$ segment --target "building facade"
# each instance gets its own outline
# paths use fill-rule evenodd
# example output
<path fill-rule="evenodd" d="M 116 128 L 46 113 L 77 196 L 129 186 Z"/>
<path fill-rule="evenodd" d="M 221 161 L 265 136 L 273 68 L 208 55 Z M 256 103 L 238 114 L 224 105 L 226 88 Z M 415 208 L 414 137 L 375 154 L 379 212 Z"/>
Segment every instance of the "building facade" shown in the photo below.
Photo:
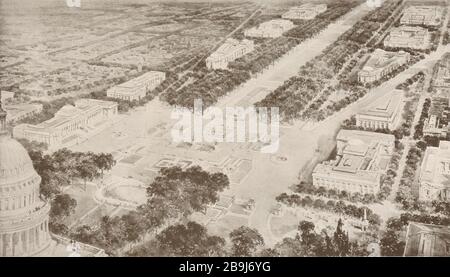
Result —
<path fill-rule="evenodd" d="M 297 7 L 293 7 L 287 12 L 282 15 L 283 20 L 284 19 L 289 19 L 294 20 L 298 19 L 305 20 L 311 20 L 327 10 L 327 5 L 325 4 L 316 4 L 308 3 Z"/>
<path fill-rule="evenodd" d="M 410 222 L 407 229 L 404 252 L 403 256 L 439 257 L 450 256 L 450 227 L 441 225 L 426 224 L 414 222 Z"/>
<path fill-rule="evenodd" d="M 270 21 L 262 23 L 259 26 L 248 29 L 244 32 L 245 36 L 249 37 L 270 38 L 274 38 L 282 36 L 286 32 L 296 26 L 289 20 L 279 19 L 275 19 Z"/>
<path fill-rule="evenodd" d="M 397 28 L 393 28 L 389 34 L 384 41 L 384 46 L 394 48 L 408 48 L 418 50 L 425 50 L 431 48 L 431 36 L 428 30 L 424 28 L 411 26 L 401 26 Z"/>
<path fill-rule="evenodd" d="M 378 100 L 374 103 L 362 111 L 356 114 L 356 125 L 364 128 L 377 129 L 384 129 L 395 130 L 398 126 L 401 121 L 401 115 L 403 107 L 403 98 L 401 93 L 392 92 L 391 94 L 383 98 Z"/>
<path fill-rule="evenodd" d="M 391 135 L 371 132 L 350 130 L 342 130 L 338 133 L 337 140 L 337 155 L 335 160 L 327 161 L 317 165 L 313 172 L 313 185 L 317 187 L 322 187 L 339 191 L 344 191 L 352 193 L 371 194 L 375 194 L 379 192 L 380 188 L 381 176 L 386 172 L 389 162 L 394 150 L 395 141 L 395 137 Z"/>
<path fill-rule="evenodd" d="M 441 24 L 443 15 L 443 8 L 438 6 L 410 6 L 404 10 L 404 13 L 400 21 L 401 25 L 418 25 L 433 26 L 437 26 Z"/>
<path fill-rule="evenodd" d="M 444 201 L 450 201 L 450 142 L 445 141 L 441 141 L 438 147 L 427 147 L 424 156 L 421 166 L 419 178 L 419 201 L 431 201 L 435 200 Z"/>
<path fill-rule="evenodd" d="M 441 89 L 449 89 L 450 87 L 450 53 L 445 53 L 447 54 L 444 54 L 440 61 L 435 65 L 433 75 L 432 81 L 433 87 Z"/>
<path fill-rule="evenodd" d="M 368 60 L 358 74 L 358 78 L 359 82 L 364 83 L 371 83 L 381 79 L 398 68 L 407 63 L 410 59 L 410 54 L 406 52 L 402 51 L 396 52 L 391 52 L 385 51 L 381 49 L 376 49 Z"/>
<path fill-rule="evenodd" d="M 224 44 L 218 48 L 215 52 L 206 59 L 206 66 L 210 69 L 227 69 L 229 63 L 253 51 L 254 49 L 254 42 L 250 40 L 245 39 L 241 41 L 236 40 L 231 38 L 226 40 Z"/>
<path fill-rule="evenodd" d="M 118 115 L 118 104 L 111 101 L 104 101 L 92 99 L 82 99 L 75 102 L 75 106 L 67 105 L 60 109 L 53 118 L 37 125 L 21 124 L 14 127 L 12 135 L 16 138 L 21 138 L 46 144 L 49 149 L 57 149 L 66 145 L 78 143 L 80 139 L 84 138 L 93 133 L 112 121 Z"/>
<path fill-rule="evenodd" d="M 43 105 L 41 104 L 18 104 L 16 105 L 8 105 L 3 108 L 8 112 L 7 119 L 6 119 L 8 123 L 16 122 L 40 113 L 41 113 L 43 109 Z"/>
<path fill-rule="evenodd" d="M 118 85 L 111 88 L 107 90 L 107 96 L 111 98 L 121 99 L 127 101 L 138 101 L 146 96 L 147 92 L 154 89 L 165 80 L 166 77 L 164 72 L 152 71 L 144 74 L 136 78 L 124 83 Z"/>
<path fill-rule="evenodd" d="M 429 117 L 424 120 L 423 131 L 423 136 L 433 136 L 441 138 L 446 138 L 449 133 L 449 126 L 450 114 L 449 99 L 445 97 L 434 97 L 431 101 L 431 105 L 429 111 Z"/>

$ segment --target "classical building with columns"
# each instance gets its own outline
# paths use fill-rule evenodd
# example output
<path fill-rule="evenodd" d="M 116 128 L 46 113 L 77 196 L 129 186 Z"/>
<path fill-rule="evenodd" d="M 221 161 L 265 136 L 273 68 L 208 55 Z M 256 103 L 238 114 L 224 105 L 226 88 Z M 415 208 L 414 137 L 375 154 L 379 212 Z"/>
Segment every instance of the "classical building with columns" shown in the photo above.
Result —
<path fill-rule="evenodd" d="M 358 78 L 359 82 L 364 83 L 371 83 L 381 79 L 398 68 L 407 63 L 410 59 L 410 54 L 404 51 L 394 52 L 385 51 L 381 49 L 376 49 L 368 60 L 358 74 Z"/>
<path fill-rule="evenodd" d="M 84 139 L 100 131 L 111 124 L 118 113 L 118 105 L 116 102 L 91 99 L 79 99 L 74 105 L 66 105 L 59 110 L 52 119 L 48 120 L 37 125 L 21 124 L 14 127 L 12 135 L 16 138 L 21 138 L 46 144 L 48 148 L 52 150 L 78 143 Z"/>
<path fill-rule="evenodd" d="M 209 69 L 227 69 L 229 63 L 253 51 L 254 49 L 254 42 L 250 40 L 245 39 L 241 41 L 234 39 L 228 38 L 224 44 L 220 46 L 217 50 L 206 59 L 206 64 Z"/>
<path fill-rule="evenodd" d="M 146 96 L 148 92 L 154 89 L 164 81 L 167 75 L 163 72 L 155 71 L 150 71 L 138 77 L 121 84 L 114 86 L 107 90 L 107 96 L 111 98 L 120 99 L 126 101 L 138 101 Z"/>
<path fill-rule="evenodd" d="M 450 227 L 443 225 L 437 225 L 414 222 L 410 222 L 406 234 L 405 247 L 403 256 L 440 257 L 450 257 Z"/>
<path fill-rule="evenodd" d="M 394 91 L 388 95 L 376 101 L 372 104 L 360 112 L 356 113 L 356 125 L 364 128 L 371 129 L 384 129 L 395 130 L 398 126 L 401 120 L 401 114 L 403 106 L 403 100 L 402 93 L 396 92 Z"/>
<path fill-rule="evenodd" d="M 337 136 L 337 152 L 336 159 L 330 161 L 326 161 L 316 166 L 312 174 L 314 186 L 321 187 L 338 191 L 346 191 L 351 193 L 372 194 L 379 193 L 381 177 L 386 171 L 394 149 L 395 139 L 393 135 L 372 132 L 353 130 L 341 130 Z"/>
<path fill-rule="evenodd" d="M 54 253 L 62 253 L 63 256 L 68 256 L 67 251 L 58 251 L 58 249 L 66 249 L 67 243 L 54 240 L 49 230 L 49 220 L 50 204 L 41 197 L 39 192 L 40 188 L 41 178 L 34 169 L 32 161 L 24 147 L 18 142 L 11 137 L 6 129 L 6 112 L 4 111 L 0 101 L 0 257 L 45 256 L 55 256 Z M 90 252 L 92 256 L 105 253 L 100 249 L 96 248 Z"/>

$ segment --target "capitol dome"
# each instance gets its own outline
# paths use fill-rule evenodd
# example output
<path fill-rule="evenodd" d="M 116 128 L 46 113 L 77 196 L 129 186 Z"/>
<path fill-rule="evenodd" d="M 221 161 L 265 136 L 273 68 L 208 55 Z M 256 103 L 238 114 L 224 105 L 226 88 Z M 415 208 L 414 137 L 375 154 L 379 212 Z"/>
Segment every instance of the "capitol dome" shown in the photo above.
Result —
<path fill-rule="evenodd" d="M 20 143 L 13 139 L 8 136 L 2 136 L 0 139 L 0 186 L 18 181 L 27 179 L 37 174 L 34 169 L 32 162 L 26 150 Z"/>
<path fill-rule="evenodd" d="M 49 231 L 48 225 L 50 205 L 40 197 L 40 185 L 41 179 L 34 169 L 32 162 L 27 152 L 21 144 L 10 137 L 6 127 L 6 113 L 3 109 L 0 100 L 0 257 L 7 256 L 32 256 L 37 255 L 48 249 L 52 240 Z"/>

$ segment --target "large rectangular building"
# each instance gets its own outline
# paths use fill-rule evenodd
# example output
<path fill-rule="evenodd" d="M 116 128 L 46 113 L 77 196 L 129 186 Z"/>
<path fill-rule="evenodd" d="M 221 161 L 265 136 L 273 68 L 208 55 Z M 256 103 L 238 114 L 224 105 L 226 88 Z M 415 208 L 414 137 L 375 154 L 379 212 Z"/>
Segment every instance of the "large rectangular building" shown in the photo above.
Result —
<path fill-rule="evenodd" d="M 430 48 L 431 35 L 427 29 L 421 27 L 411 26 L 401 26 L 397 28 L 393 28 L 389 34 L 384 41 L 384 46 L 394 48 L 408 48 L 418 50 L 425 50 Z"/>
<path fill-rule="evenodd" d="M 434 136 L 442 138 L 446 138 L 449 133 L 449 126 L 448 126 L 450 118 L 450 114 L 449 99 L 445 97 L 434 97 L 431 102 L 431 106 L 429 112 L 429 117 L 424 120 L 423 131 L 423 136 Z"/>
<path fill-rule="evenodd" d="M 290 20 L 279 19 L 275 19 L 270 21 L 262 23 L 259 26 L 248 29 L 244 32 L 245 36 L 249 37 L 270 38 L 274 38 L 282 36 L 286 32 L 291 29 L 295 26 Z"/>
<path fill-rule="evenodd" d="M 358 74 L 358 78 L 361 83 L 371 83 L 379 80 L 403 65 L 405 65 L 410 59 L 410 54 L 404 51 L 394 52 L 385 51 L 381 49 L 376 49 Z"/>
<path fill-rule="evenodd" d="M 283 20 L 284 19 L 290 19 L 294 20 L 298 19 L 305 20 L 311 20 L 313 19 L 320 14 L 326 11 L 327 9 L 327 5 L 325 4 L 316 4 L 308 3 L 297 7 L 293 7 L 287 12 L 282 15 Z"/>
<path fill-rule="evenodd" d="M 138 101 L 146 96 L 147 93 L 155 88 L 165 80 L 165 72 L 152 71 L 144 74 L 127 82 L 118 85 L 111 88 L 107 90 L 107 96 L 113 98 L 119 99 L 127 101 Z"/>
<path fill-rule="evenodd" d="M 450 256 L 450 226 L 427 224 L 415 222 L 410 222 L 407 229 L 405 243 L 405 247 L 403 256 L 439 257 Z"/>
<path fill-rule="evenodd" d="M 435 66 L 432 81 L 433 86 L 440 89 L 446 89 L 450 88 L 450 53 L 446 53 Z"/>
<path fill-rule="evenodd" d="M 327 161 L 317 165 L 313 172 L 313 185 L 317 187 L 322 187 L 339 191 L 346 191 L 351 193 L 372 194 L 378 193 L 380 189 L 381 176 L 386 172 L 389 162 L 394 150 L 395 138 L 393 135 L 364 131 L 346 130 L 342 130 L 338 133 L 337 140 L 337 156 L 335 160 Z"/>
<path fill-rule="evenodd" d="M 226 40 L 224 44 L 217 49 L 213 54 L 206 59 L 206 64 L 209 69 L 227 69 L 228 63 L 233 61 L 253 51 L 254 49 L 254 42 L 250 40 L 245 39 L 241 41 L 236 40 L 231 38 Z"/>
<path fill-rule="evenodd" d="M 57 149 L 61 147 L 78 143 L 81 139 L 85 138 L 99 130 L 103 127 L 109 125 L 118 113 L 118 104 L 111 101 L 104 101 L 92 99 L 82 99 L 75 102 L 75 106 L 71 105 L 66 105 L 59 110 L 52 119 L 48 120 L 37 125 L 21 124 L 14 127 L 12 135 L 16 138 L 21 138 L 46 144 L 49 149 Z"/>
<path fill-rule="evenodd" d="M 406 8 L 400 21 L 401 25 L 416 25 L 433 26 L 437 26 L 441 24 L 443 15 L 443 8 L 439 6 L 411 6 Z"/>
<path fill-rule="evenodd" d="M 435 200 L 446 201 L 450 201 L 450 149 L 450 142 L 446 141 L 440 141 L 439 147 L 427 147 L 424 156 L 421 166 L 419 178 L 419 200 L 424 201 L 431 201 Z"/>
<path fill-rule="evenodd" d="M 403 98 L 401 93 L 392 92 L 392 93 L 388 95 L 383 98 L 379 99 L 372 104 L 356 114 L 356 125 L 364 128 L 373 129 L 384 129 L 395 130 L 398 126 L 401 120 L 401 116 L 403 104 Z"/>

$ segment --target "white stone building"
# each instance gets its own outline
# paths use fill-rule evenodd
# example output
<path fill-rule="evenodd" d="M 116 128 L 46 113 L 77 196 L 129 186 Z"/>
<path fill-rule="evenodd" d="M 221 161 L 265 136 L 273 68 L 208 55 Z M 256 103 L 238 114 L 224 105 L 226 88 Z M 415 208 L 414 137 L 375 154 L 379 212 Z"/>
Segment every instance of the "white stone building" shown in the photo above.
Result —
<path fill-rule="evenodd" d="M 427 147 L 425 152 L 420 171 L 419 180 L 420 185 L 419 190 L 419 200 L 424 201 L 431 201 L 435 200 L 450 201 L 450 142 L 445 141 L 441 141 L 438 147 Z"/>
<path fill-rule="evenodd" d="M 16 138 L 23 138 L 29 140 L 47 144 L 50 149 L 57 149 L 61 147 L 78 143 L 80 139 L 85 138 L 113 122 L 118 113 L 118 104 L 114 102 L 91 99 L 81 99 L 76 102 L 75 106 L 67 105 L 61 108 L 52 119 L 48 120 L 37 125 L 21 124 L 14 127 L 12 135 Z"/>
<path fill-rule="evenodd" d="M 384 46 L 394 48 L 409 48 L 419 50 L 423 50 L 431 48 L 431 36 L 428 30 L 424 28 L 415 26 L 401 26 L 397 28 L 393 28 L 389 34 L 384 41 Z"/>
<path fill-rule="evenodd" d="M 356 125 L 364 128 L 377 129 L 384 129 L 395 130 L 398 126 L 401 121 L 401 116 L 403 104 L 403 98 L 401 93 L 392 92 L 392 93 L 383 98 L 379 99 L 369 106 L 356 114 Z"/>
<path fill-rule="evenodd" d="M 405 64 L 410 60 L 410 53 L 402 51 L 396 52 L 391 52 L 385 51 L 381 49 L 376 49 L 358 74 L 358 78 L 361 83 L 369 83 L 374 82 L 382 78 L 395 70 Z"/>
<path fill-rule="evenodd" d="M 364 131 L 346 130 L 342 130 L 338 133 L 337 140 L 337 156 L 335 160 L 327 161 L 317 165 L 313 172 L 313 185 L 317 187 L 322 187 L 339 191 L 346 191 L 350 193 L 375 194 L 379 192 L 380 188 L 381 177 L 386 171 L 395 146 L 395 137 L 392 135 Z"/>
<path fill-rule="evenodd" d="M 220 46 L 217 50 L 206 59 L 206 66 L 210 69 L 227 69 L 229 63 L 253 51 L 254 49 L 254 42 L 250 40 L 245 39 L 241 41 L 236 40 L 231 38 L 226 40 L 224 44 Z"/>
<path fill-rule="evenodd" d="M 443 7 L 437 6 L 411 6 L 406 8 L 400 21 L 401 25 L 418 25 L 433 26 L 437 26 L 442 23 L 443 11 Z"/>
<path fill-rule="evenodd" d="M 113 87 L 107 90 L 107 96 L 113 98 L 119 99 L 127 101 L 138 101 L 146 96 L 147 92 L 152 90 L 164 81 L 166 77 L 164 72 L 151 71 L 131 80 Z"/>

